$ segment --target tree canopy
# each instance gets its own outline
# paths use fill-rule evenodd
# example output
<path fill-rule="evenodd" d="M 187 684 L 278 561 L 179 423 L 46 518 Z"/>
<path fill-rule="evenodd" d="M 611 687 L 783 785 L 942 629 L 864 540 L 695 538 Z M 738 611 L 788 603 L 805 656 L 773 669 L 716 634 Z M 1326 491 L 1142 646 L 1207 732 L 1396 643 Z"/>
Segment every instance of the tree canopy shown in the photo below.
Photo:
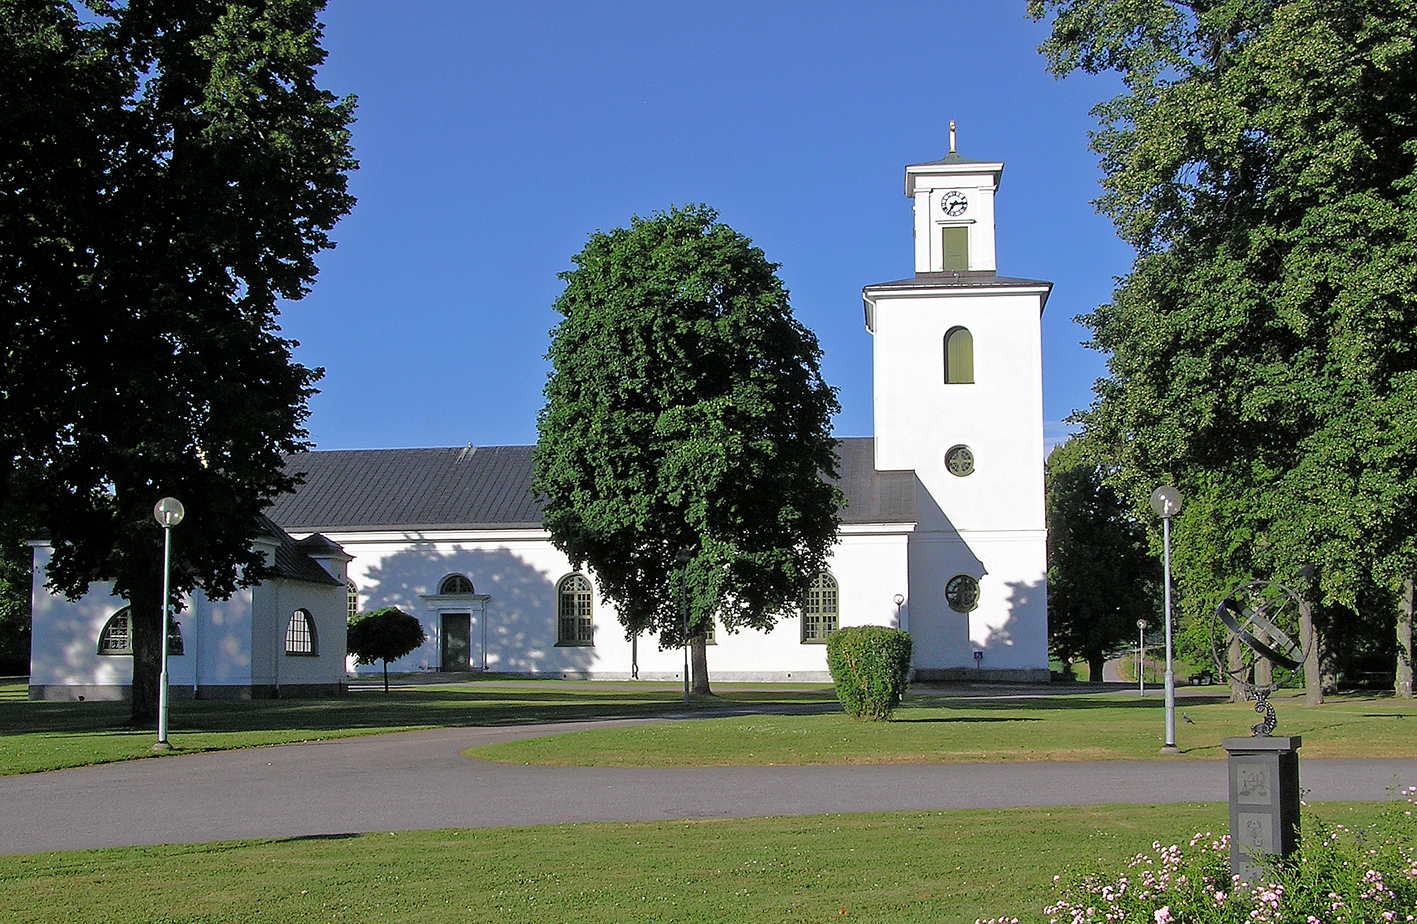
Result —
<path fill-rule="evenodd" d="M 1049 453 L 1045 477 L 1048 536 L 1048 621 L 1052 656 L 1061 660 L 1079 656 L 1088 662 L 1090 681 L 1101 681 L 1104 661 L 1115 650 L 1136 638 L 1136 620 L 1145 618 L 1152 626 L 1160 625 L 1161 570 L 1157 559 L 1149 553 L 1147 528 L 1135 518 L 1133 507 L 1105 482 L 1103 467 L 1088 458 L 1081 438 L 1072 437 Z"/>
<path fill-rule="evenodd" d="M 45 530 L 54 551 L 47 578 L 54 589 L 76 598 L 95 580 L 109 580 L 133 606 L 135 720 L 155 715 L 160 634 L 161 531 L 152 518 L 153 503 L 165 494 L 180 498 L 188 515 L 174 536 L 174 596 L 198 587 L 218 599 L 262 576 L 262 561 L 251 545 L 260 511 L 295 482 L 282 469 L 282 455 L 305 447 L 306 402 L 321 371 L 296 364 L 277 324 L 278 301 L 301 299 L 316 277 L 315 255 L 333 245 L 327 233 L 352 206 L 345 175 L 355 167 L 349 143 L 354 99 L 338 100 L 315 84 L 320 49 L 319 0 L 92 0 L 10 0 L 0 8 L 0 286 L 7 341 L 0 358 L 0 447 L 9 463 L 0 479 L 0 516 Z"/>
<path fill-rule="evenodd" d="M 421 624 L 417 618 L 394 607 L 390 607 L 354 617 L 350 622 L 347 638 L 347 650 L 355 659 L 356 664 L 370 665 L 383 661 L 384 691 L 388 693 L 388 663 L 409 654 L 425 643 L 426 637 Z"/>
<path fill-rule="evenodd" d="M 794 319 L 775 264 L 706 206 L 691 206 L 632 220 L 630 227 L 593 235 L 563 277 L 567 286 L 554 305 L 563 318 L 552 334 L 547 402 L 539 417 L 534 486 L 544 503 L 544 520 L 554 543 L 578 566 L 590 564 L 603 597 L 614 602 L 628 634 L 652 630 L 665 648 L 682 644 L 677 552 L 688 548 L 687 593 L 697 661 L 705 632 L 716 615 L 727 630 L 771 627 L 782 614 L 795 610 L 835 540 L 841 496 L 833 483 L 837 462 L 829 422 L 838 408 L 834 391 L 820 377 L 817 338 Z"/>
<path fill-rule="evenodd" d="M 1110 301 L 1083 319 L 1110 360 L 1093 406 L 1081 417 L 1090 440 L 1108 452 L 1117 484 L 1138 504 L 1162 481 L 1175 482 L 1189 501 L 1174 529 L 1176 570 L 1191 613 L 1205 613 L 1234 582 L 1253 577 L 1302 584 L 1317 605 L 1355 612 L 1374 586 L 1391 590 L 1417 568 L 1412 522 L 1417 511 L 1417 86 L 1417 3 L 1412 0 L 1152 0 L 1029 0 L 1034 18 L 1052 17 L 1052 35 L 1042 48 L 1054 73 L 1117 71 L 1126 91 L 1094 109 L 1102 128 L 1092 136 L 1105 173 L 1099 205 L 1138 254 Z"/>

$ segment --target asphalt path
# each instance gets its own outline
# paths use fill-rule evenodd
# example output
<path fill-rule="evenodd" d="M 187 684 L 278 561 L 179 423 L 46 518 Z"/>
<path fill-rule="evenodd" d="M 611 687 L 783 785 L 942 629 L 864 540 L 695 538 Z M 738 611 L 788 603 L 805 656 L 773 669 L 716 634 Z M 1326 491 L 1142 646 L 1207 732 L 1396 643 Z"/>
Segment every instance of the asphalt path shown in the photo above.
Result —
<path fill-rule="evenodd" d="M 170 756 L 0 779 L 0 854 L 257 838 L 314 837 L 366 832 L 549 824 L 1060 805 L 1225 802 L 1227 786 L 1226 762 L 1183 760 L 917 765 L 663 769 L 551 768 L 490 763 L 463 757 L 460 752 L 475 745 L 589 728 L 663 721 L 664 717 L 500 728 L 450 728 L 232 751 Z M 1310 801 L 1388 800 L 1396 789 L 1417 784 L 1417 760 L 1301 760 L 1301 786 Z"/>

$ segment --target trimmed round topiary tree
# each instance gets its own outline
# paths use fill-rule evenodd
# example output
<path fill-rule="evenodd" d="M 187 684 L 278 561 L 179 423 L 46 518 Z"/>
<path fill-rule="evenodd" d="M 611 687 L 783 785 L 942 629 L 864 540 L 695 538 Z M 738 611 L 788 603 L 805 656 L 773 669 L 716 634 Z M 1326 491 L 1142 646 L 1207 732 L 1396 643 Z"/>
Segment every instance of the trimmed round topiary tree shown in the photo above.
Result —
<path fill-rule="evenodd" d="M 878 626 L 845 627 L 832 633 L 827 638 L 827 659 L 838 697 L 848 715 L 860 719 L 875 721 L 888 719 L 901 701 L 907 683 L 912 651 L 912 639 L 908 631 Z"/>
<path fill-rule="evenodd" d="M 367 614 L 358 615 L 350 622 L 347 637 L 347 650 L 357 664 L 370 665 L 383 660 L 384 693 L 388 693 L 388 663 L 412 652 L 425 643 L 426 637 L 421 624 L 417 618 L 394 607 L 389 607 Z"/>

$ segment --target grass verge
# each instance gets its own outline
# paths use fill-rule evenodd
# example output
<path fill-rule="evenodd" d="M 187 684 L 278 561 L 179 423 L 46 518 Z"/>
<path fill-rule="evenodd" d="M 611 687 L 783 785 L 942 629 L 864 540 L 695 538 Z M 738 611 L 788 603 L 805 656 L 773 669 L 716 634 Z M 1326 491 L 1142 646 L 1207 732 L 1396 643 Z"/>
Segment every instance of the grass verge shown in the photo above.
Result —
<path fill-rule="evenodd" d="M 497 922 L 722 922 L 921 921 L 966 922 L 1003 915 L 1042 921 L 1041 908 L 1053 898 L 1052 877 L 1102 861 L 1113 867 L 1155 842 L 1180 843 L 1197 831 L 1223 832 L 1228 821 L 1224 804 L 955 811 L 440 831 L 106 850 L 0 857 L 0 919 L 18 924 L 161 922 L 216 924 L 302 921 Z M 1374 825 L 1382 804 L 1312 806 L 1320 818 L 1357 828 Z"/>
<path fill-rule="evenodd" d="M 1165 733 L 1161 697 L 1093 693 L 988 699 L 916 693 L 910 694 L 893 722 L 855 722 L 838 713 L 717 718 L 546 737 L 483 747 L 467 753 L 482 759 L 561 766 L 692 766 L 1149 759 L 1156 758 Z M 552 681 L 547 680 L 406 687 L 326 699 L 174 702 L 169 736 L 179 753 L 298 742 L 420 728 L 548 723 L 682 711 L 682 688 L 674 684 Z M 152 756 L 153 731 L 129 725 L 127 703 L 27 702 L 19 685 L 0 686 L 0 776 Z M 1316 709 L 1306 709 L 1298 698 L 1282 697 L 1278 701 L 1281 733 L 1304 736 L 1303 757 L 1417 757 L 1417 707 L 1390 698 L 1341 697 Z M 1219 692 L 1179 699 L 1177 737 L 1185 758 L 1222 759 L 1221 738 L 1244 734 L 1259 719 L 1248 706 L 1223 703 Z M 722 686 L 714 697 L 696 698 L 689 711 L 784 706 L 831 707 L 836 701 L 828 686 Z"/>
<path fill-rule="evenodd" d="M 464 752 L 477 759 L 556 766 L 644 767 L 941 763 L 1058 760 L 1156 759 L 1164 739 L 1164 709 L 1160 698 L 1141 699 L 1132 694 L 1101 694 L 1041 698 L 988 700 L 911 695 L 890 722 L 856 722 L 839 713 L 815 715 L 758 715 L 590 731 L 483 746 Z M 1277 701 L 1281 725 L 1276 733 L 1303 736 L 1303 758 L 1376 757 L 1417 758 L 1417 706 L 1390 699 L 1340 697 L 1318 708 L 1306 708 L 1300 699 L 1285 696 Z M 1177 705 L 1177 742 L 1184 758 L 1225 759 L 1222 738 L 1248 735 L 1259 718 L 1248 704 L 1229 704 L 1218 694 L 1183 698 Z"/>

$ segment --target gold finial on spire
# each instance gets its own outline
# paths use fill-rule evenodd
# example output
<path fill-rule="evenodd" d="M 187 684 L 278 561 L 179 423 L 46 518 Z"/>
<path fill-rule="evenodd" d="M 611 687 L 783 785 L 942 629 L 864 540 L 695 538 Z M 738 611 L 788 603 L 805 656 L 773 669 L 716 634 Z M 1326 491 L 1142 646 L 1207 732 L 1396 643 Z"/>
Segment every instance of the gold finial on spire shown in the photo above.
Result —
<path fill-rule="evenodd" d="M 949 148 L 949 154 L 956 154 L 956 125 L 955 120 L 951 119 L 949 123 L 949 129 L 950 133 L 949 138 L 950 143 Z"/>

